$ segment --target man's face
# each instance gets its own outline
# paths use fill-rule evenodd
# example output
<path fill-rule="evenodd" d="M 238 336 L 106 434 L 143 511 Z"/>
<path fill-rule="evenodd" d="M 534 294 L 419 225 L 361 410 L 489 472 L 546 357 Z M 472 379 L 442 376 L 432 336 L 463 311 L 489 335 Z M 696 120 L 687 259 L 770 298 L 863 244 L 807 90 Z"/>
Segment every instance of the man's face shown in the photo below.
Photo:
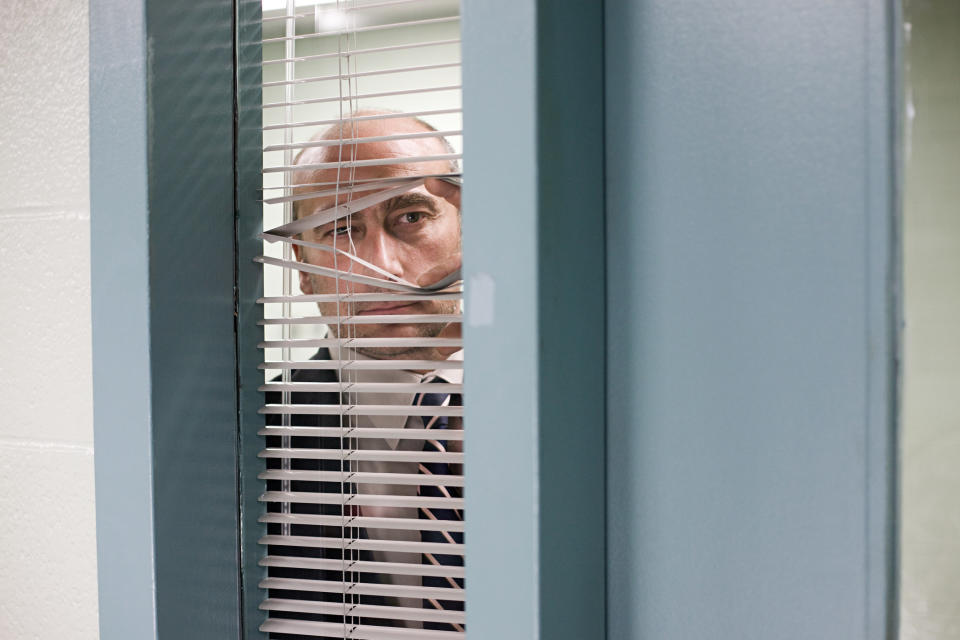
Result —
<path fill-rule="evenodd" d="M 460 219 L 458 209 L 445 199 L 431 194 L 422 186 L 328 224 L 303 233 L 304 240 L 338 248 L 405 280 L 421 286 L 432 284 L 458 268 L 461 263 Z M 459 302 L 426 299 L 414 301 L 341 303 L 329 302 L 317 303 L 324 316 L 416 314 L 453 314 L 459 311 Z M 337 325 L 332 322 L 329 327 L 335 335 L 360 337 L 460 337 L 459 324 L 433 323 Z M 359 159 L 432 155 L 437 153 L 438 141 L 432 138 L 361 144 L 350 148 L 350 155 Z M 357 180 L 381 179 L 447 172 L 449 166 L 444 161 L 357 168 L 353 176 Z M 305 294 L 388 292 L 384 289 L 300 271 L 300 287 Z M 307 263 L 379 278 L 384 277 L 333 252 L 294 245 L 298 259 Z M 398 347 L 377 347 L 357 350 L 367 356 L 382 358 L 441 359 L 454 350 Z M 298 202 L 298 218 L 347 202 L 347 195 L 341 195 L 339 201 L 332 195 Z M 334 161 L 347 156 L 334 146 L 302 158 L 300 164 Z M 337 180 L 337 170 L 321 170 L 310 174 L 310 182 L 333 182 Z M 356 199 L 371 192 L 361 192 L 352 198 Z M 342 168 L 340 182 L 345 182 Z"/>

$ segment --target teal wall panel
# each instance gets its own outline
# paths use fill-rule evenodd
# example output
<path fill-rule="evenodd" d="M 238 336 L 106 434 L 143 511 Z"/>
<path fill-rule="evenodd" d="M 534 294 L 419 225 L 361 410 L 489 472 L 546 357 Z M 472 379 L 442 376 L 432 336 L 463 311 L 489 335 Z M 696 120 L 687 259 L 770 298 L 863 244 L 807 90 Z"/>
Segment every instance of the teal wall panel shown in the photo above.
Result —
<path fill-rule="evenodd" d="M 221 0 L 166 0 L 147 3 L 148 61 L 150 124 L 150 239 L 151 349 L 158 636 L 180 640 L 237 637 L 238 631 L 237 405 L 234 312 L 234 69 L 233 2 Z"/>
<path fill-rule="evenodd" d="M 95 431 L 101 638 L 236 638 L 239 633 L 236 364 L 234 314 L 234 8 L 230 0 L 121 2 L 98 0 L 91 3 L 91 160 Z"/>
<path fill-rule="evenodd" d="M 256 324 L 264 315 L 256 300 L 263 295 L 263 267 L 252 259 L 263 252 L 263 241 L 256 235 L 263 229 L 262 184 L 263 149 L 262 134 L 262 0 L 238 0 L 237 5 L 237 147 L 236 151 L 237 197 L 238 387 L 239 391 L 241 527 L 243 610 L 243 638 L 250 640 L 267 637 L 258 628 L 266 616 L 258 606 L 267 593 L 258 587 L 267 570 L 257 564 L 265 550 L 257 542 L 266 532 L 266 525 L 257 522 L 263 506 L 258 500 L 266 485 L 256 475 L 265 468 L 264 460 L 257 456 L 265 441 L 257 432 L 264 426 L 264 418 L 257 412 L 264 403 L 264 395 L 258 389 L 264 380 L 264 372 L 257 367 L 263 359 L 263 351 L 256 346 L 263 338 L 263 329 Z"/>
<path fill-rule="evenodd" d="M 894 8 L 885 2 L 665 2 L 657 0 L 606 0 L 608 464 L 608 619 L 611 638 L 874 639 L 888 633 L 893 587 L 893 529 L 896 312 L 895 193 Z"/>
<path fill-rule="evenodd" d="M 463 227 L 466 290 L 465 365 L 467 626 L 470 637 L 525 640 L 601 638 L 604 634 L 604 455 L 603 140 L 602 5 L 595 2 L 565 2 L 463 0 L 464 158 L 465 173 Z"/>
<path fill-rule="evenodd" d="M 149 314 L 147 147 L 146 70 L 145 26 L 142 3 L 90 1 L 90 114 L 92 346 L 98 577 L 100 636 L 103 640 L 156 637 L 152 482 L 153 478 Z"/>

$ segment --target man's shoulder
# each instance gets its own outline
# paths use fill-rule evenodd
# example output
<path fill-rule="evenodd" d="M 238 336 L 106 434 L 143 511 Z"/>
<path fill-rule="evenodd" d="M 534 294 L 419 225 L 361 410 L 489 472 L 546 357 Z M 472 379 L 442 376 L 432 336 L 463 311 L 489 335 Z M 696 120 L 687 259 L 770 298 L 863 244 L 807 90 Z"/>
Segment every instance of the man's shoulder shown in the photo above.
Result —
<path fill-rule="evenodd" d="M 336 368 L 323 368 L 307 367 L 292 369 L 290 377 L 291 382 L 337 382 Z M 312 356 L 309 361 L 311 363 L 318 363 L 330 360 L 330 355 L 328 349 L 320 349 L 317 353 Z M 280 382 L 282 378 L 282 374 L 271 379 L 271 382 Z"/>
<path fill-rule="evenodd" d="M 291 370 L 289 381 L 293 383 L 320 383 L 337 381 L 337 371 L 332 368 L 299 368 Z M 290 394 L 290 403 L 300 405 L 339 404 L 337 393 L 324 391 L 297 391 Z M 270 390 L 265 395 L 266 404 L 282 404 L 282 396 L 280 391 Z M 329 352 L 323 348 L 311 358 L 311 362 L 329 360 Z M 283 378 L 282 374 L 276 376 L 269 381 L 272 383 L 281 383 Z"/>

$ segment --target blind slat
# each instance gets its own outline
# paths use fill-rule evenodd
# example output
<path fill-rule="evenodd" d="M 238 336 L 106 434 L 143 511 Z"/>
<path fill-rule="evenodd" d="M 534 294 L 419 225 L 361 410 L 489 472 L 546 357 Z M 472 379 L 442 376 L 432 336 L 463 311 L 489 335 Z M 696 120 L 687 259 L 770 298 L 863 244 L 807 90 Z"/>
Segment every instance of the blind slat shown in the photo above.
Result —
<path fill-rule="evenodd" d="M 434 292 L 412 293 L 359 293 L 297 295 L 287 296 L 275 296 L 259 298 L 257 302 L 261 304 L 271 304 L 289 302 L 293 303 L 326 302 L 368 302 L 442 300 L 459 300 L 463 295 L 459 292 Z"/>
<path fill-rule="evenodd" d="M 258 322 L 260 326 L 297 325 L 335 325 L 340 326 L 386 324 L 439 324 L 460 324 L 462 320 L 462 315 L 426 314 L 388 314 L 384 315 L 370 314 L 353 316 L 347 315 L 338 317 L 334 315 L 307 317 L 265 319 Z"/>
<path fill-rule="evenodd" d="M 462 453 L 456 452 L 416 452 L 385 450 L 351 450 L 343 451 L 330 449 L 284 448 L 275 448 L 269 447 L 262 450 L 258 455 L 263 458 L 272 459 L 292 458 L 298 459 L 335 460 L 374 461 L 389 462 L 462 463 Z"/>
<path fill-rule="evenodd" d="M 345 187 L 367 183 L 404 183 L 410 181 L 410 177 L 406 176 L 392 177 L 377 177 L 365 178 L 358 176 L 348 176 L 339 181 L 313 182 L 298 182 L 295 186 L 296 188 L 322 186 L 334 186 L 341 185 Z M 419 175 L 420 178 L 427 178 L 432 177 L 456 179 L 463 175 L 458 172 L 448 172 L 446 173 L 424 174 Z M 286 190 L 292 189 L 290 185 L 285 186 L 264 186 L 259 189 L 263 191 L 283 189 Z"/>
<path fill-rule="evenodd" d="M 268 131 L 310 126 L 322 126 L 334 124 L 354 122 L 384 120 L 400 118 L 421 118 L 426 116 L 452 114 L 461 112 L 461 108 L 448 108 L 444 109 L 437 109 L 409 112 L 391 113 L 387 113 L 365 116 L 350 116 L 339 119 L 333 119 L 314 121 L 296 122 L 292 122 L 276 125 L 268 125 L 263 127 L 263 131 Z"/>
<path fill-rule="evenodd" d="M 263 169 L 264 173 L 291 172 L 304 170 L 308 171 L 330 169 L 350 169 L 364 167 L 375 167 L 427 163 L 430 162 L 459 160 L 463 155 L 456 153 L 442 154 L 388 158 L 381 158 L 369 160 L 343 161 L 313 164 L 269 166 Z"/>
<path fill-rule="evenodd" d="M 341 81 L 365 77 L 403 73 L 427 71 L 445 68 L 452 68 L 461 66 L 459 62 L 391 68 L 379 70 L 373 70 L 358 72 L 333 74 L 329 75 L 301 78 L 289 80 L 264 82 L 262 86 L 266 88 L 290 85 L 299 85 L 333 81 Z"/>
<path fill-rule="evenodd" d="M 464 503 L 462 498 L 455 498 L 420 496 L 408 496 L 385 494 L 371 494 L 347 492 L 343 493 L 329 492 L 299 492 L 267 491 L 258 498 L 260 502 L 281 502 L 303 504 L 337 504 L 363 506 L 418 508 L 462 510 Z"/>
<path fill-rule="evenodd" d="M 396 606 L 384 606 L 357 604 L 346 604 L 346 614 L 351 617 L 389 619 L 428 622 L 442 622 L 454 624 L 461 624 L 465 622 L 465 614 L 461 611 L 453 611 L 439 610 L 432 608 L 416 608 Z M 345 605 L 341 603 L 319 602 L 286 599 L 268 598 L 261 603 L 260 608 L 266 610 L 327 614 L 343 614 L 345 610 Z"/>
<path fill-rule="evenodd" d="M 364 143 L 418 139 L 444 137 L 462 135 L 462 131 L 458 130 L 450 131 L 436 131 L 416 132 L 379 136 L 373 136 L 362 138 L 340 138 L 329 140 L 320 140 L 288 144 L 271 145 L 264 148 L 264 152 L 276 151 L 286 149 L 296 149 L 341 146 L 346 146 Z M 460 88 L 457 86 L 449 88 Z"/>
<path fill-rule="evenodd" d="M 334 221 L 339 218 L 359 211 L 405 193 L 411 189 L 423 185 L 423 178 L 413 178 L 395 187 L 384 189 L 375 193 L 310 214 L 293 221 L 274 228 L 266 232 L 272 235 L 291 236 L 323 225 Z"/>
<path fill-rule="evenodd" d="M 412 292 L 429 291 L 429 288 L 413 286 L 379 278 L 372 277 L 295 261 L 278 259 L 265 256 L 258 256 L 253 261 L 261 263 L 325 276 L 359 284 L 368 285 L 384 289 L 406 292 Z"/>
<path fill-rule="evenodd" d="M 463 532 L 465 528 L 462 520 L 432 520 L 362 516 L 350 517 L 309 514 L 297 514 L 267 513 L 258 518 L 259 522 L 274 523 L 301 524 L 362 527 L 369 529 L 384 529 L 436 531 Z"/>
<path fill-rule="evenodd" d="M 264 61 L 263 65 L 282 63 L 311 61 L 313 60 L 355 56 L 359 55 L 379 53 L 413 49 L 424 47 L 444 45 L 458 44 L 462 41 L 457 37 L 456 39 L 451 39 L 439 40 L 369 48 L 351 49 L 350 50 L 296 57 L 285 57 Z"/>
<path fill-rule="evenodd" d="M 319 359 L 306 361 L 271 361 L 262 363 L 258 368 L 265 369 L 328 369 L 350 371 L 407 370 L 463 369 L 462 361 L 451 360 L 447 361 L 427 360 L 333 360 Z"/>
<path fill-rule="evenodd" d="M 312 325 L 323 324 L 350 325 L 387 324 L 450 323 L 457 324 L 462 322 L 462 316 L 449 314 L 390 314 L 386 315 L 368 314 L 370 315 L 340 316 L 323 316 L 288 318 L 279 318 L 265 319 L 258 322 L 259 325 Z"/>
<path fill-rule="evenodd" d="M 436 565 L 416 563 L 382 562 L 370 561 L 348 561 L 346 565 L 346 571 L 350 573 L 371 573 L 378 574 L 423 576 L 450 578 L 464 578 L 464 568 L 459 566 Z M 309 569 L 345 570 L 345 561 L 337 559 L 311 558 L 299 556 L 271 555 L 266 556 L 259 562 L 260 566 Z"/>
<path fill-rule="evenodd" d="M 456 338 L 423 337 L 418 338 L 345 338 L 301 339 L 277 340 L 264 341 L 257 346 L 262 348 L 297 347 L 335 347 L 358 348 L 385 347 L 411 347 L 458 348 L 462 347 L 462 339 Z"/>
<path fill-rule="evenodd" d="M 360 625 L 351 625 L 347 628 L 344 624 L 270 618 L 261 624 L 259 629 L 264 632 L 296 634 L 308 636 L 324 636 L 357 640 L 455 640 L 463 637 L 463 633 L 452 631 L 429 630 L 419 629 L 405 629 L 397 627 L 384 627 Z"/>
<path fill-rule="evenodd" d="M 364 393 L 420 393 L 424 391 L 423 383 L 383 383 L 342 381 L 339 382 L 267 383 L 258 388 L 262 391 L 301 391 L 324 392 Z M 462 384 L 446 383 L 431 383 L 429 393 L 462 393 Z"/>
<path fill-rule="evenodd" d="M 425 406 L 348 404 L 336 405 L 266 404 L 259 413 L 263 414 L 336 415 L 350 416 L 355 415 L 380 416 L 438 416 L 459 417 L 463 416 L 463 408 L 459 406 Z"/>
<path fill-rule="evenodd" d="M 369 428 L 358 428 L 342 429 L 338 427 L 265 427 L 257 433 L 264 436 L 280 435 L 288 435 L 302 437 L 341 437 L 362 439 L 435 440 L 439 438 L 450 441 L 463 440 L 463 431 L 456 429 L 445 429 L 442 435 L 438 435 L 435 430 L 411 428 L 407 429 Z"/>
<path fill-rule="evenodd" d="M 291 578 L 268 577 L 261 580 L 258 584 L 260 588 L 340 594 L 346 592 L 348 596 L 363 595 L 390 596 L 412 598 L 429 598 L 460 601 L 464 600 L 464 594 L 462 590 L 433 587 L 352 582 L 348 584 L 338 581 L 310 580 Z"/>
<path fill-rule="evenodd" d="M 348 481 L 353 484 L 359 485 L 364 484 L 421 485 L 463 487 L 463 475 L 454 475 L 387 473 L 292 470 L 271 469 L 258 474 L 258 478 L 264 480 L 287 480 L 334 482 Z M 280 426 L 276 429 L 286 429 Z"/>
<path fill-rule="evenodd" d="M 353 96 L 325 98 L 310 98 L 265 104 L 263 108 L 292 107 L 329 103 L 346 102 L 353 104 L 377 98 L 407 96 L 448 91 L 459 91 L 463 88 L 461 84 L 442 86 L 435 86 L 380 92 L 367 94 L 358 94 Z M 462 134 L 453 133 L 446 137 L 458 136 Z"/>
<path fill-rule="evenodd" d="M 452 17 L 433 18 L 395 23 L 388 23 L 362 27 L 351 28 L 347 30 L 340 30 L 322 31 L 309 34 L 262 39 L 261 43 L 266 44 L 277 42 L 284 42 L 338 35 L 343 35 L 413 26 L 418 26 L 428 24 L 434 24 L 458 21 L 459 17 L 456 16 Z"/>
<path fill-rule="evenodd" d="M 463 555 L 464 544 L 448 543 L 413 542 L 389 540 L 374 540 L 353 538 L 349 539 L 342 538 L 298 536 L 266 535 L 260 538 L 259 542 L 264 545 L 297 546 L 351 550 L 392 551 L 418 554 L 425 553 L 449 555 Z"/>

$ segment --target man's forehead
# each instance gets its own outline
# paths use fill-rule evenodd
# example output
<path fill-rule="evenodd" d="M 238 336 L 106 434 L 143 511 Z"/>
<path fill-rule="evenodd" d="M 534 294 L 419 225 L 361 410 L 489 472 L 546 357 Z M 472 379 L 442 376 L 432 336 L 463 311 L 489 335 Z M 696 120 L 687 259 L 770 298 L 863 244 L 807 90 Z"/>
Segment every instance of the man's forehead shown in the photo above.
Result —
<path fill-rule="evenodd" d="M 297 157 L 296 164 L 307 165 L 334 162 L 347 162 L 351 160 L 406 157 L 447 153 L 447 145 L 440 133 L 411 118 L 401 118 L 393 120 L 373 120 L 356 123 L 356 129 L 347 124 L 342 127 L 335 125 L 313 136 L 309 141 L 323 143 L 321 146 L 308 147 Z M 437 133 L 423 137 L 387 140 L 377 139 L 387 136 L 401 136 L 408 133 Z M 365 142 L 364 138 L 375 138 Z"/>
<path fill-rule="evenodd" d="M 353 217 L 361 219 L 365 216 L 386 213 L 399 209 L 415 206 L 422 206 L 427 207 L 434 211 L 439 211 L 443 203 L 442 199 L 429 193 L 422 185 L 405 193 L 390 198 L 366 208 L 352 213 Z M 357 199 L 357 194 L 343 193 L 338 196 L 329 195 L 303 201 L 301 215 L 309 215 Z M 370 192 L 361 192 L 360 197 Z"/>

